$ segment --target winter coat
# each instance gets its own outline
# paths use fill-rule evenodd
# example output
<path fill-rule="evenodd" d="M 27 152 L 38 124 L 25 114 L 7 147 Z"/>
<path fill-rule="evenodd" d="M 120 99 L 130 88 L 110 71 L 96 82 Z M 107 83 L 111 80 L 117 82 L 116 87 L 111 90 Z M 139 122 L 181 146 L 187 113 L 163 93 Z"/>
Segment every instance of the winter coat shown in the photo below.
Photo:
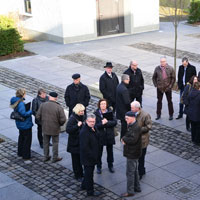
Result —
<path fill-rule="evenodd" d="M 79 126 L 78 127 L 78 123 L 79 121 L 84 122 L 85 116 L 81 116 L 77 115 L 74 113 L 73 112 L 69 119 L 66 126 L 66 131 L 69 135 L 68 140 L 67 151 L 74 154 L 80 154 L 80 146 L 79 137 L 80 131 L 83 125 Z"/>
<path fill-rule="evenodd" d="M 172 88 L 175 82 L 175 72 L 173 68 L 171 66 L 167 65 L 166 68 L 166 70 L 167 78 L 164 80 L 163 81 L 162 72 L 161 66 L 157 66 L 154 71 L 153 77 L 152 78 L 154 86 L 158 88 L 161 92 L 164 92 L 172 90 Z"/>
<path fill-rule="evenodd" d="M 129 83 L 128 88 L 130 95 L 133 95 L 137 97 L 143 96 L 142 95 L 144 88 L 144 81 L 143 77 L 142 72 L 138 67 L 136 70 L 137 71 L 133 71 L 130 66 L 124 73 L 124 74 L 128 74 L 130 78 L 130 82 Z"/>
<path fill-rule="evenodd" d="M 95 131 L 93 131 L 86 123 L 82 128 L 80 132 L 80 156 L 81 164 L 87 166 L 93 166 L 97 164 L 99 151 L 99 141 L 97 129 L 95 127 Z"/>
<path fill-rule="evenodd" d="M 66 88 L 65 95 L 65 99 L 66 105 L 69 107 L 70 113 L 73 108 L 74 108 L 77 103 L 83 104 L 86 108 L 88 106 L 90 98 L 90 95 L 89 90 L 87 86 L 81 83 L 77 86 L 73 83 Z"/>
<path fill-rule="evenodd" d="M 32 104 L 32 111 L 34 116 L 36 116 L 36 114 L 41 104 L 48 101 L 49 100 L 48 97 L 44 98 L 41 98 L 38 94 L 37 97 L 33 99 Z M 35 118 L 35 123 L 41 125 L 41 122 L 39 121 Z"/>
<path fill-rule="evenodd" d="M 122 82 L 117 86 L 116 95 L 116 115 L 117 119 L 124 120 L 126 119 L 124 119 L 125 117 L 125 113 L 129 111 L 130 109 L 130 98 L 128 90 L 126 84 L 123 82 Z"/>
<path fill-rule="evenodd" d="M 37 120 L 40 120 L 42 125 L 42 130 L 43 134 L 55 136 L 59 134 L 60 132 L 60 126 L 61 126 L 65 123 L 66 119 L 66 117 L 63 109 L 60 105 L 60 104 L 54 101 L 47 101 L 49 102 L 42 103 L 36 115 Z"/>
<path fill-rule="evenodd" d="M 189 63 L 188 62 L 188 66 L 186 68 L 185 81 L 185 85 L 183 83 L 184 70 L 184 66 L 182 65 L 179 66 L 178 75 L 178 87 L 181 91 L 182 90 L 188 81 L 190 81 L 191 77 L 195 75 L 196 77 L 196 70 L 195 66 L 194 66 Z"/>
<path fill-rule="evenodd" d="M 19 130 L 26 130 L 32 128 L 33 125 L 32 120 L 32 112 L 31 110 L 27 111 L 26 112 L 25 103 L 24 104 L 23 99 L 21 102 L 20 99 L 21 101 L 21 98 L 17 97 L 12 97 L 10 101 L 11 107 L 17 111 L 21 116 L 26 118 L 26 120 L 25 121 L 21 121 L 15 120 L 16 126 Z M 18 102 L 19 100 L 20 102 L 19 103 Z"/>
<path fill-rule="evenodd" d="M 151 130 L 152 126 L 151 116 L 147 113 L 141 109 L 138 113 L 136 117 L 137 122 L 139 127 L 141 128 L 142 138 L 142 148 L 146 148 L 148 146 L 149 142 L 149 138 L 150 136 L 149 131 Z"/>
<path fill-rule="evenodd" d="M 138 125 L 137 120 L 136 122 L 130 125 L 128 125 L 126 134 L 122 138 L 122 139 L 125 143 L 124 148 L 123 155 L 129 159 L 139 159 L 141 155 L 142 151 L 142 138 L 141 129 Z"/>
<path fill-rule="evenodd" d="M 115 73 L 112 72 L 112 79 L 107 73 L 106 71 L 100 78 L 99 83 L 99 89 L 103 95 L 103 99 L 104 97 L 109 103 L 110 104 L 116 103 L 116 90 L 117 86 L 119 83 L 118 78 Z"/>
<path fill-rule="evenodd" d="M 193 88 L 191 92 L 189 94 L 188 99 L 189 105 L 188 109 L 188 113 L 187 113 L 190 120 L 195 122 L 199 122 L 200 120 L 200 90 L 197 90 Z"/>
<path fill-rule="evenodd" d="M 188 82 L 184 89 L 184 90 L 181 97 L 181 103 L 182 103 L 185 105 L 184 109 L 184 113 L 187 114 L 188 113 L 189 103 L 189 99 L 188 101 L 189 94 L 192 90 L 193 89 L 192 85 Z"/>
<path fill-rule="evenodd" d="M 108 122 L 107 123 L 103 125 L 102 123 L 103 117 L 99 109 L 98 108 L 94 114 L 96 115 L 96 127 L 97 127 L 99 132 L 99 136 L 100 144 L 103 145 L 111 145 L 115 144 L 115 140 L 114 127 L 116 126 L 117 122 L 117 121 L 114 115 L 113 116 L 113 120 L 108 120 Z M 112 111 L 108 109 L 107 113 L 108 112 L 112 112 Z"/>

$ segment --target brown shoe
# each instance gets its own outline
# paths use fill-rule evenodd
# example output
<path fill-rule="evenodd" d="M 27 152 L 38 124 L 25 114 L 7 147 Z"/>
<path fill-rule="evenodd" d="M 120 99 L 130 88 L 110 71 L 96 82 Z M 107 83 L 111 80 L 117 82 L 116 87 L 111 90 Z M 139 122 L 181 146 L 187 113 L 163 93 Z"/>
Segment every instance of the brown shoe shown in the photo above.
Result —
<path fill-rule="evenodd" d="M 51 162 L 53 163 L 58 162 L 62 160 L 62 157 L 59 157 L 55 159 Z"/>
<path fill-rule="evenodd" d="M 46 162 L 50 160 L 51 158 L 51 156 L 49 156 L 43 159 L 45 160 L 42 161 Z"/>
<path fill-rule="evenodd" d="M 134 196 L 134 194 L 128 193 L 124 193 L 120 195 L 122 196 L 120 197 L 129 197 Z"/>

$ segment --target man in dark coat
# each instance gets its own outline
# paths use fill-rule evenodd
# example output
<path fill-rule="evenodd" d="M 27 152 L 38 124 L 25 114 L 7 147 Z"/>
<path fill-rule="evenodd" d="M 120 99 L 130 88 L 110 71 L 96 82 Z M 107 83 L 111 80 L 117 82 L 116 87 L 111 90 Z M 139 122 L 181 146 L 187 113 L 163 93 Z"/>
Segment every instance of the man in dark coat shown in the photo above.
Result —
<path fill-rule="evenodd" d="M 130 98 L 131 102 L 135 100 L 135 99 L 140 102 L 141 106 L 142 104 L 142 96 L 144 88 L 144 81 L 143 77 L 142 72 L 138 67 L 138 63 L 135 61 L 131 61 L 130 64 L 129 68 L 124 72 L 124 74 L 128 74 L 130 78 L 130 81 L 128 87 Z"/>
<path fill-rule="evenodd" d="M 178 87 L 180 91 L 180 99 L 182 95 L 185 87 L 187 83 L 191 78 L 192 76 L 196 76 L 196 67 L 190 64 L 188 60 L 188 58 L 184 57 L 182 60 L 182 65 L 179 66 L 178 75 Z M 179 119 L 183 117 L 184 103 L 183 105 L 180 101 L 179 106 L 179 114 L 177 118 L 175 119 Z"/>
<path fill-rule="evenodd" d="M 93 183 L 94 185 L 93 177 L 95 165 L 97 164 L 98 160 L 99 141 L 98 136 L 97 130 L 95 127 L 96 118 L 94 114 L 88 114 L 87 116 L 86 123 L 83 127 L 80 132 L 80 155 L 81 163 L 84 167 L 84 172 L 85 172 L 83 181 L 81 187 L 82 189 L 86 189 L 87 191 L 87 195 L 90 196 L 99 196 L 100 194 L 98 191 L 94 192 L 94 188 Z"/>
<path fill-rule="evenodd" d="M 113 111 L 115 111 L 116 107 L 116 89 L 119 82 L 118 78 L 116 74 L 112 72 L 112 69 L 113 67 L 111 62 L 107 62 L 105 66 L 104 65 L 105 71 L 105 73 L 100 77 L 99 84 L 99 89 L 103 95 L 103 98 L 107 100 L 110 108 L 111 105 L 113 107 Z"/>
<path fill-rule="evenodd" d="M 128 126 L 126 134 L 122 137 L 121 141 L 124 146 L 124 149 L 123 154 L 127 159 L 126 176 L 127 174 L 127 192 L 121 195 L 124 197 L 134 196 L 134 192 L 141 192 L 140 183 L 139 184 L 138 165 L 138 159 L 140 158 L 142 151 L 142 138 L 141 129 L 136 120 L 136 113 L 135 113 L 131 111 L 127 112 L 125 117 L 127 122 Z"/>
<path fill-rule="evenodd" d="M 34 116 L 36 116 L 37 111 L 38 111 L 41 104 L 48 101 L 49 100 L 46 94 L 46 91 L 44 89 L 40 88 L 38 91 L 38 93 L 37 97 L 33 99 L 32 104 L 32 111 Z M 39 143 L 41 148 L 43 148 L 43 143 L 42 128 L 41 121 L 40 121 L 35 118 L 35 122 L 37 125 L 37 135 Z"/>
<path fill-rule="evenodd" d="M 127 124 L 125 120 L 125 113 L 130 110 L 130 100 L 129 93 L 127 88 L 130 80 L 129 77 L 129 75 L 125 74 L 123 74 L 121 78 L 121 83 L 117 86 L 116 93 L 116 116 L 121 122 L 121 134 L 120 138 L 121 138 L 125 135 L 127 127 Z"/>
<path fill-rule="evenodd" d="M 90 95 L 88 87 L 80 82 L 80 74 L 74 74 L 72 75 L 73 81 L 73 83 L 68 86 L 67 87 L 65 93 L 65 100 L 66 104 L 69 108 L 69 118 L 72 113 L 73 108 L 74 108 L 77 103 L 83 104 L 85 107 L 86 108 L 88 106 L 90 98 Z"/>

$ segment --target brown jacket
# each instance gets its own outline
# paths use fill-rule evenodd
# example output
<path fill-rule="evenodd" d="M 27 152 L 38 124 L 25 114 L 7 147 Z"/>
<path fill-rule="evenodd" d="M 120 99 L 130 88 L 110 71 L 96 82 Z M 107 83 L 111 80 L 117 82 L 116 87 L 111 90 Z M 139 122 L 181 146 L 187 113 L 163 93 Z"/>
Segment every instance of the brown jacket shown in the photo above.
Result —
<path fill-rule="evenodd" d="M 148 146 L 149 142 L 149 138 L 150 136 L 149 131 L 151 130 L 152 126 L 151 116 L 149 114 L 142 110 L 140 110 L 136 118 L 138 125 L 139 126 L 141 127 L 142 137 L 142 148 L 146 148 Z"/>
<path fill-rule="evenodd" d="M 154 86 L 158 88 L 161 92 L 165 92 L 171 90 L 175 82 L 175 72 L 173 68 L 167 64 L 166 69 L 167 78 L 164 81 L 162 75 L 162 71 L 161 66 L 157 66 L 154 71 L 153 77 L 152 78 Z"/>
<path fill-rule="evenodd" d="M 36 115 L 36 119 L 40 120 L 41 121 L 43 134 L 55 136 L 59 134 L 60 132 L 60 126 L 61 126 L 65 123 L 66 119 L 63 108 L 60 105 L 60 104 L 54 101 L 49 101 L 42 104 L 41 105 Z"/>

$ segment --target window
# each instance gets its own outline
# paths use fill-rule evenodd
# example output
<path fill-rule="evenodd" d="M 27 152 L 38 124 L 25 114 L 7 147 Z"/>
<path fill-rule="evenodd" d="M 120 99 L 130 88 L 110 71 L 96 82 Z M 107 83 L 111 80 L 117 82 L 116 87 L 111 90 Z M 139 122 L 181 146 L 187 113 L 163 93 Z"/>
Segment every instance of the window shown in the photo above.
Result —
<path fill-rule="evenodd" d="M 25 12 L 31 14 L 32 13 L 31 10 L 31 0 L 24 0 L 25 6 Z"/>

